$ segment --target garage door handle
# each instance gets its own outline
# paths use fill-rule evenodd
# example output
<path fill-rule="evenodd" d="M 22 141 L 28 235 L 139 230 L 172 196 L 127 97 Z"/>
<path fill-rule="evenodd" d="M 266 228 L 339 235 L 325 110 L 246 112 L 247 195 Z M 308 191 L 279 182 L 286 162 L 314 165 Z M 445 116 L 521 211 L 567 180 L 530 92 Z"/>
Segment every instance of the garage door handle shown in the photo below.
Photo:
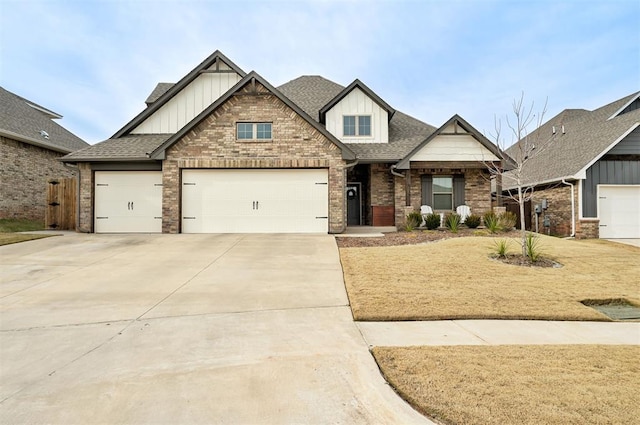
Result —
<path fill-rule="evenodd" d="M 255 202 L 256 206 L 256 209 L 259 209 L 259 201 L 257 201 Z"/>
<path fill-rule="evenodd" d="M 131 210 L 135 209 L 134 208 L 134 204 L 135 203 L 131 202 Z"/>
<path fill-rule="evenodd" d="M 131 202 L 128 202 L 128 210 L 131 210 Z"/>

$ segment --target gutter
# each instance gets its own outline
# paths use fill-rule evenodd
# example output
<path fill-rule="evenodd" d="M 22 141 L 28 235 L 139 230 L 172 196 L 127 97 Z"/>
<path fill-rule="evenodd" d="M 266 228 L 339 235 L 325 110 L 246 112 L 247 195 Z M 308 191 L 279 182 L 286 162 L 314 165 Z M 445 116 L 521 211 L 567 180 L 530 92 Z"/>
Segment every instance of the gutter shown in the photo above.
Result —
<path fill-rule="evenodd" d="M 349 170 L 358 165 L 359 161 L 360 160 L 356 158 L 353 162 L 345 164 L 345 170 Z"/>
<path fill-rule="evenodd" d="M 574 188 L 574 184 L 568 182 L 563 178 L 561 182 L 563 184 L 571 187 L 571 205 L 572 229 L 570 237 L 575 237 L 576 226 L 575 213 L 575 206 L 574 199 L 575 201 Z"/>

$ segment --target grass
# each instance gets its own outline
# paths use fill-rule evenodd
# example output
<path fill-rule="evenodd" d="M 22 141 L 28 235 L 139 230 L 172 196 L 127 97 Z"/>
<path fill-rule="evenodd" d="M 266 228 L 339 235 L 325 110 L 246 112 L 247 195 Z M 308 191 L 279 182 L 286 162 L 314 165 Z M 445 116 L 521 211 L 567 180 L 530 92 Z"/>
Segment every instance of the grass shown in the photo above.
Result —
<path fill-rule="evenodd" d="M 640 391 L 640 346 L 611 346 L 567 345 L 560 346 L 467 346 L 423 347 L 375 347 L 372 351 L 385 377 L 398 393 L 420 412 L 442 423 L 449 424 L 581 424 L 587 423 L 610 424 L 626 424 L 637 423 L 640 413 L 638 398 Z"/>
<path fill-rule="evenodd" d="M 340 252 L 348 294 L 355 319 L 367 321 L 384 320 L 497 319 L 586 320 L 604 321 L 611 320 L 597 311 L 580 303 L 584 300 L 623 298 L 640 306 L 640 275 L 639 248 L 598 240 L 565 240 L 540 235 L 540 247 L 545 255 L 562 264 L 561 268 L 524 267 L 505 264 L 490 258 L 496 239 L 476 237 L 455 238 L 421 245 L 357 248 L 341 248 Z M 512 243 L 511 250 L 519 251 L 519 243 Z"/>
<path fill-rule="evenodd" d="M 48 237 L 53 235 L 29 234 L 16 233 L 19 232 L 24 232 L 44 230 L 44 223 L 41 221 L 33 220 L 11 219 L 0 219 L 0 246 Z"/>

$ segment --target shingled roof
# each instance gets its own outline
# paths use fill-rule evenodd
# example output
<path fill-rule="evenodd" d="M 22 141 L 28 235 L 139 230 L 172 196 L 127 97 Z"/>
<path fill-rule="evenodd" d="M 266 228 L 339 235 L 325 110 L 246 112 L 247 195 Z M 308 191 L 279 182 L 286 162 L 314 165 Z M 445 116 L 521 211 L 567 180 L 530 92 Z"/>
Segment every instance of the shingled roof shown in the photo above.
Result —
<path fill-rule="evenodd" d="M 639 91 L 592 111 L 581 109 L 567 109 L 558 114 L 528 136 L 535 146 L 534 152 L 524 165 L 522 174 L 525 178 L 523 184 L 530 185 L 558 182 L 564 179 L 583 179 L 587 168 L 604 155 L 617 143 L 640 125 L 640 108 L 623 113 L 623 109 L 640 97 Z M 506 150 L 506 153 L 517 160 L 519 152 L 518 142 Z M 504 181 L 505 188 L 511 188 L 508 172 Z"/>
<path fill-rule="evenodd" d="M 401 112 L 395 111 L 389 123 L 389 138 L 388 143 L 344 143 L 355 152 L 361 162 L 394 162 L 401 159 L 436 130 L 436 128 Z M 281 92 L 299 106 L 309 115 L 316 120 L 320 121 L 320 111 L 346 89 L 345 87 L 319 76 L 302 76 L 277 87 Z"/>
<path fill-rule="evenodd" d="M 62 116 L 52 111 L 0 87 L 0 135 L 9 138 L 45 148 L 56 152 L 69 153 L 89 145 L 80 138 L 67 130 L 53 120 L 62 118 Z"/>
<path fill-rule="evenodd" d="M 122 161 L 134 161 L 149 160 L 149 155 L 171 137 L 173 134 L 129 134 L 131 135 L 106 140 L 102 142 L 87 147 L 67 155 L 63 159 L 64 162 L 76 162 L 111 161 L 115 160 Z"/>

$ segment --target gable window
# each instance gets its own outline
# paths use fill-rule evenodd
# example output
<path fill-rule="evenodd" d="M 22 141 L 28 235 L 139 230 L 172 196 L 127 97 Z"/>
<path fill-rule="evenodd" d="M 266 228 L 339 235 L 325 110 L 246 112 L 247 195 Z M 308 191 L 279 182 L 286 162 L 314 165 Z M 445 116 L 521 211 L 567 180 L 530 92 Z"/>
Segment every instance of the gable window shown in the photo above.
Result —
<path fill-rule="evenodd" d="M 433 176 L 432 186 L 433 190 L 433 210 L 453 210 L 453 180 L 452 176 Z"/>
<path fill-rule="evenodd" d="M 371 136 L 371 116 L 367 115 L 362 115 L 358 116 L 352 115 L 344 115 L 343 118 L 343 136 Z"/>
<path fill-rule="evenodd" d="M 249 123 L 245 122 L 243 123 L 237 123 L 237 140 L 272 140 L 272 123 Z"/>

